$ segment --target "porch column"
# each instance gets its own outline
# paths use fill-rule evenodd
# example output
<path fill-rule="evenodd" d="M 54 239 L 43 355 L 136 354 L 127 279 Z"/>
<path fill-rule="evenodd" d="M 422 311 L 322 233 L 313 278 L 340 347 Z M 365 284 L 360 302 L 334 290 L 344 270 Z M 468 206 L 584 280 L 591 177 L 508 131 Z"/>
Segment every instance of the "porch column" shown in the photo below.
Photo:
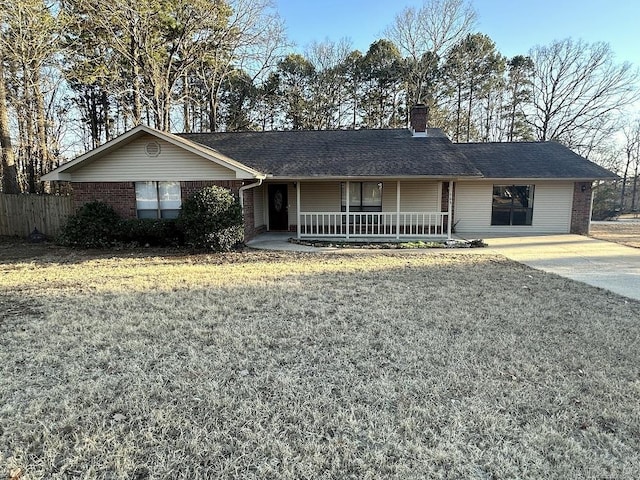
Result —
<path fill-rule="evenodd" d="M 350 220 L 349 216 L 350 210 L 350 182 L 347 180 L 345 183 L 345 189 L 346 205 L 345 209 L 346 215 L 346 239 L 350 239 Z"/>
<path fill-rule="evenodd" d="M 453 181 L 451 180 L 449 181 L 448 200 L 448 239 L 451 240 L 452 238 L 452 223 L 453 217 L 452 219 L 453 207 Z"/>
<path fill-rule="evenodd" d="M 397 193 L 396 198 L 397 203 L 396 214 L 396 239 L 400 239 L 400 184 L 400 180 L 397 180 L 396 191 Z"/>
<path fill-rule="evenodd" d="M 301 213 L 300 215 L 301 209 L 301 182 L 299 181 L 297 182 L 296 183 L 296 203 L 297 213 L 296 211 L 297 219 L 297 239 L 300 239 L 301 235 Z"/>

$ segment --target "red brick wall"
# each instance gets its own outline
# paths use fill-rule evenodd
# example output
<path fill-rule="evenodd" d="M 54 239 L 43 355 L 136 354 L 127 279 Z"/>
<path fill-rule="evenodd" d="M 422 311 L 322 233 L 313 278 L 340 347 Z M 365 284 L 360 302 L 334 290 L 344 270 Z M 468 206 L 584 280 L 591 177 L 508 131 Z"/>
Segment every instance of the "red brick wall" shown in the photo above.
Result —
<path fill-rule="evenodd" d="M 73 196 L 75 208 L 92 201 L 100 201 L 112 206 L 122 218 L 136 218 L 136 209 L 135 186 L 134 182 L 89 182 L 85 183 L 73 183 Z M 190 196 L 203 188 L 214 185 L 230 189 L 235 195 L 239 195 L 239 189 L 242 185 L 242 181 L 181 181 L 181 193 L 183 201 Z M 254 220 L 254 192 L 252 188 L 244 192 L 244 210 L 245 240 L 249 240 L 265 230 L 264 226 L 256 228 Z"/>
<path fill-rule="evenodd" d="M 243 203 L 244 210 L 243 212 L 244 218 L 243 218 L 245 234 L 245 241 L 249 240 L 257 235 L 257 231 L 255 226 L 254 209 L 254 197 L 255 189 L 249 189 L 244 192 L 244 205 Z"/>
<path fill-rule="evenodd" d="M 587 235 L 589 232 L 591 207 L 592 201 L 592 186 L 591 182 L 574 182 L 573 200 L 570 233 L 575 234 Z"/>
<path fill-rule="evenodd" d="M 112 206 L 117 213 L 123 218 L 136 218 L 136 208 L 135 187 L 133 182 L 97 182 L 77 183 L 73 182 L 72 186 L 74 205 L 76 209 L 86 203 L 94 201 L 100 201 Z"/>

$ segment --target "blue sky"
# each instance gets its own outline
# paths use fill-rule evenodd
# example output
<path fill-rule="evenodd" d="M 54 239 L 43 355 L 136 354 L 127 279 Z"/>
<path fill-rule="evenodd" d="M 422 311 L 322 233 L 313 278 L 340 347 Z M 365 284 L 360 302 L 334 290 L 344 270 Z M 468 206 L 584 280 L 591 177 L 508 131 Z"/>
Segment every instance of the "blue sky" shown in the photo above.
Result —
<path fill-rule="evenodd" d="M 473 4 L 478 13 L 479 19 L 476 30 L 491 37 L 502 54 L 509 57 L 519 54 L 525 54 L 534 45 L 545 45 L 556 39 L 571 37 L 589 42 L 602 41 L 610 43 L 618 61 L 628 61 L 640 67 L 640 0 L 474 0 Z M 352 39 L 354 48 L 365 51 L 372 42 L 382 37 L 385 28 L 405 6 L 421 6 L 422 0 L 276 0 L 275 4 L 287 27 L 289 38 L 296 43 L 299 50 L 312 41 L 335 40 L 345 37 Z"/>

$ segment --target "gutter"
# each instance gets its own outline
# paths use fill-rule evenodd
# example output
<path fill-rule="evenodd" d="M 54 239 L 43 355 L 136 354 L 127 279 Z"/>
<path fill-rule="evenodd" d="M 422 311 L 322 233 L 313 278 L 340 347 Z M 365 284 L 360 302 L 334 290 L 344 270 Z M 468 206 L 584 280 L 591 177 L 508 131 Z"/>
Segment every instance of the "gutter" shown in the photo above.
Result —
<path fill-rule="evenodd" d="M 264 178 L 258 178 L 258 182 L 252 183 L 248 185 L 245 185 L 239 188 L 239 200 L 241 208 L 243 214 L 244 216 L 244 192 L 247 190 L 261 186 L 263 182 Z"/>

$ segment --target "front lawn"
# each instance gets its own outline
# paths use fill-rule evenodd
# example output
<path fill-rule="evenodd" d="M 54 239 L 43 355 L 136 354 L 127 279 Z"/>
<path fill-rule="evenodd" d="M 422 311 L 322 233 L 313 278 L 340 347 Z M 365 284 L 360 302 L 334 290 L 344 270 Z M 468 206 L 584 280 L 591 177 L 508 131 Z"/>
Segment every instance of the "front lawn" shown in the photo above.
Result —
<path fill-rule="evenodd" d="M 640 248 L 640 221 L 611 221 L 609 222 L 599 222 L 591 224 L 590 236 L 599 239 L 614 242 L 633 247 Z"/>
<path fill-rule="evenodd" d="M 640 478 L 640 303 L 493 256 L 438 251 L 308 255 L 248 252 L 223 255 L 168 255 L 107 252 L 94 255 L 53 248 L 33 250 L 30 255 L 0 248 L 0 478 L 261 478 Z"/>

